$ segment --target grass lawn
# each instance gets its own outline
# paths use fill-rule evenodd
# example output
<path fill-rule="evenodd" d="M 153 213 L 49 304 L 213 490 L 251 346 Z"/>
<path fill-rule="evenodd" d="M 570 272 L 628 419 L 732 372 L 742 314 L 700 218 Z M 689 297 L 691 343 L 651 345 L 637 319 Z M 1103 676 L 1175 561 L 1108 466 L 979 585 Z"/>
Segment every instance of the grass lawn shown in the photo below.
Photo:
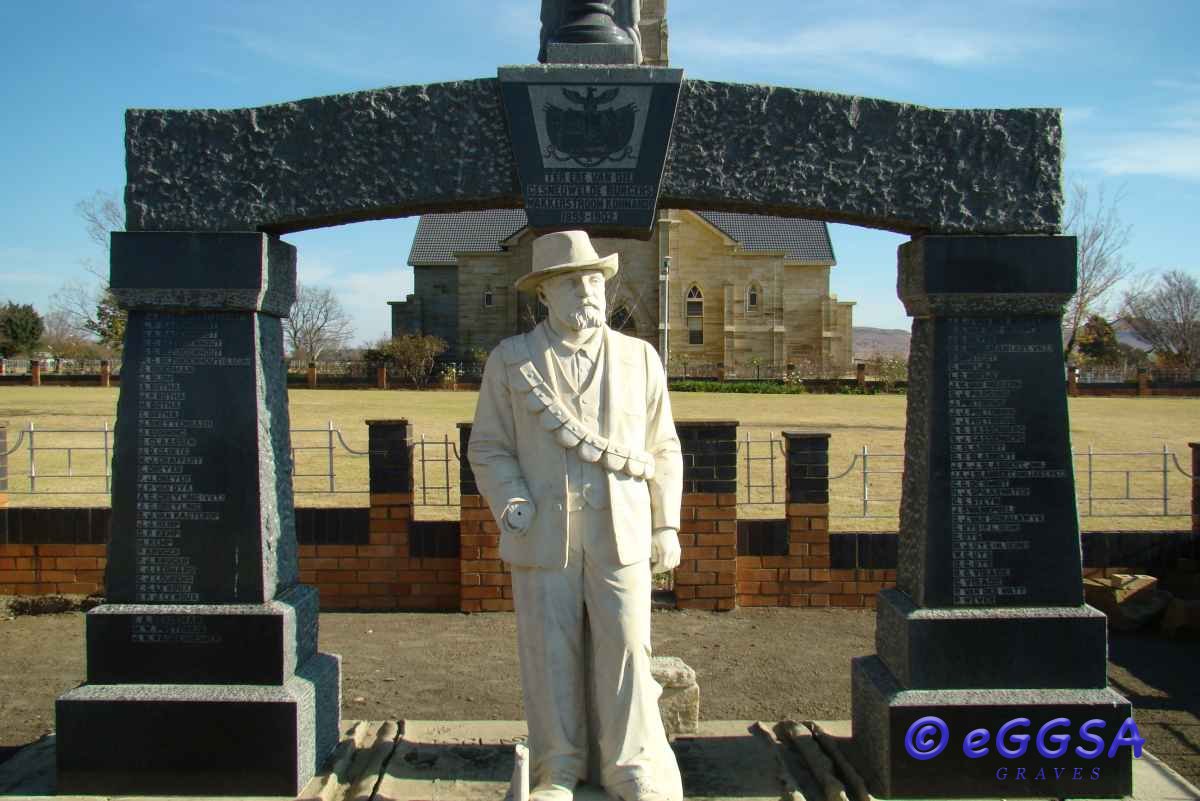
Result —
<path fill-rule="evenodd" d="M 849 471 L 831 484 L 835 530 L 896 530 L 895 514 L 899 492 L 906 397 L 899 395 L 768 395 L 672 393 L 676 420 L 739 420 L 739 439 L 751 437 L 750 455 L 766 457 L 769 446 L 762 441 L 784 429 L 831 433 L 830 471 L 833 476 Z M 472 419 L 477 394 L 464 391 L 293 390 L 289 394 L 293 429 L 322 429 L 316 432 L 294 433 L 299 505 L 365 505 L 366 460 L 336 448 L 335 467 L 338 494 L 303 492 L 328 489 L 328 477 L 299 475 L 327 472 L 327 451 L 303 449 L 322 446 L 328 441 L 327 425 L 331 420 L 350 449 L 367 450 L 366 420 L 407 418 L 426 439 L 428 502 L 418 515 L 430 519 L 451 517 L 455 510 L 434 505 L 444 502 L 443 475 L 444 436 L 457 443 L 456 423 Z M 1200 439 L 1200 401 L 1187 398 L 1079 398 L 1070 400 L 1071 432 L 1075 449 L 1081 513 L 1086 513 L 1086 452 L 1090 444 L 1097 453 L 1139 451 L 1150 455 L 1131 457 L 1095 456 L 1095 469 L 1093 477 L 1093 496 L 1125 494 L 1127 471 L 1155 471 L 1127 475 L 1132 495 L 1162 497 L 1162 446 L 1175 453 L 1183 470 L 1191 470 L 1188 442 Z M 31 420 L 37 429 L 96 429 L 115 420 L 117 389 L 58 387 L 0 387 L 0 422 L 8 422 L 8 448 L 14 448 L 19 432 Z M 66 471 L 65 451 L 38 452 L 38 488 L 64 492 L 97 491 L 90 494 L 29 494 L 27 440 L 9 459 L 10 500 L 13 505 L 104 505 L 103 479 L 55 479 L 47 475 Z M 1185 517 L 1105 517 L 1119 512 L 1161 512 L 1161 501 L 1094 501 L 1093 516 L 1081 517 L 1084 530 L 1187 529 L 1191 522 Z M 36 433 L 37 446 L 90 446 L 97 450 L 72 452 L 73 473 L 103 474 L 102 435 Z M 1169 461 L 1170 512 L 1187 515 L 1190 502 L 1189 480 Z M 853 517 L 862 513 L 861 460 L 853 461 L 865 445 L 869 452 L 871 513 L 882 518 Z M 778 516 L 779 505 L 755 504 L 743 507 L 743 517 Z M 750 471 L 755 484 L 769 484 L 768 462 L 755 460 Z M 752 501 L 769 501 L 769 489 L 755 489 Z M 776 459 L 776 484 L 782 487 L 783 465 Z M 451 483 L 456 484 L 457 464 L 450 464 Z"/>

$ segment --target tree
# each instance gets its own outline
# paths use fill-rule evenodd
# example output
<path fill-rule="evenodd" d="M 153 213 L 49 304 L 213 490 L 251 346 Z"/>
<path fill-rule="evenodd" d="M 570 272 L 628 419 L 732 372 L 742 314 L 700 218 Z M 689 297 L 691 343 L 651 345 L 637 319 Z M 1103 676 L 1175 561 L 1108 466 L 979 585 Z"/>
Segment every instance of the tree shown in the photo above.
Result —
<path fill-rule="evenodd" d="M 107 265 L 110 249 L 110 233 L 115 230 L 125 230 L 124 211 L 115 196 L 98 190 L 91 197 L 76 203 L 75 212 L 84 222 L 87 235 L 104 252 L 104 264 L 100 265 L 90 259 L 83 260 L 84 267 L 96 280 L 92 285 L 76 280 L 67 282 L 51 297 L 52 311 L 62 313 L 79 337 L 94 337 L 108 350 L 119 352 L 123 346 L 124 335 L 127 313 L 119 308 L 108 286 Z"/>
<path fill-rule="evenodd" d="M 1114 328 L 1100 315 L 1091 315 L 1077 334 L 1076 345 L 1079 353 L 1083 360 L 1092 364 L 1116 364 L 1122 360 L 1123 356 Z"/>
<path fill-rule="evenodd" d="M 85 328 L 94 335 L 101 344 L 116 352 L 120 352 L 123 348 L 124 338 L 128 315 L 126 311 L 120 308 L 115 297 L 111 291 L 106 288 L 97 302 L 94 316 L 85 322 Z"/>
<path fill-rule="evenodd" d="M 422 386 L 427 383 L 435 365 L 437 357 L 447 349 L 447 343 L 438 337 L 430 335 L 403 335 L 389 340 L 381 340 L 364 352 L 364 359 L 373 366 L 387 366 L 396 368 L 407 381 L 415 386 Z"/>
<path fill-rule="evenodd" d="M 6 358 L 20 354 L 32 354 L 40 341 L 45 328 L 41 317 L 32 305 L 9 302 L 0 309 L 0 355 Z"/>
<path fill-rule="evenodd" d="M 296 300 L 284 324 L 284 329 L 293 357 L 307 363 L 318 360 L 322 353 L 344 346 L 353 336 L 352 322 L 332 290 L 328 288 L 298 284 Z"/>
<path fill-rule="evenodd" d="M 1134 333 L 1151 344 L 1160 363 L 1192 369 L 1200 365 L 1200 282 L 1193 276 L 1181 271 L 1168 271 L 1160 276 L 1156 283 L 1137 286 L 1125 293 L 1121 314 Z"/>
<path fill-rule="evenodd" d="M 84 221 L 88 236 L 108 255 L 110 251 L 110 232 L 125 230 L 125 217 L 123 209 L 115 196 L 98 190 L 89 198 L 80 201 L 75 205 L 76 212 Z M 97 272 L 95 265 L 89 265 L 89 271 Z M 104 277 L 100 271 L 100 278 Z"/>
<path fill-rule="evenodd" d="M 1097 192 L 1093 206 L 1088 188 L 1083 183 L 1072 183 L 1063 231 L 1077 237 L 1078 245 L 1077 291 L 1068 302 L 1063 320 L 1063 325 L 1067 340 L 1063 355 L 1069 362 L 1076 347 L 1078 334 L 1085 321 L 1092 315 L 1104 313 L 1106 297 L 1117 283 L 1130 275 L 1132 267 L 1121 255 L 1130 238 L 1131 227 L 1122 221 L 1118 208 L 1123 198 L 1121 191 L 1114 197 L 1107 199 L 1103 185 Z"/>
<path fill-rule="evenodd" d="M 61 310 L 55 309 L 43 316 L 44 328 L 41 345 L 57 359 L 94 359 L 103 358 L 108 355 L 107 351 L 89 338 L 80 335 L 69 315 Z"/>

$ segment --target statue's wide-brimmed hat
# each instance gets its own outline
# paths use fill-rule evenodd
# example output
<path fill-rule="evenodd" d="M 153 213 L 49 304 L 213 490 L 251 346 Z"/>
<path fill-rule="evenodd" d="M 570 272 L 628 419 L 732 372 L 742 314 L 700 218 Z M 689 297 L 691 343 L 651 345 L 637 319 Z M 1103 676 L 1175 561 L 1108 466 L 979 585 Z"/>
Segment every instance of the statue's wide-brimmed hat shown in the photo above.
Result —
<path fill-rule="evenodd" d="M 588 270 L 600 270 L 606 280 L 610 279 L 618 272 L 618 255 L 614 253 L 601 259 L 594 249 L 586 232 L 575 230 L 547 234 L 535 239 L 532 248 L 532 271 L 514 282 L 517 291 L 532 292 L 544 280 L 563 274 Z"/>

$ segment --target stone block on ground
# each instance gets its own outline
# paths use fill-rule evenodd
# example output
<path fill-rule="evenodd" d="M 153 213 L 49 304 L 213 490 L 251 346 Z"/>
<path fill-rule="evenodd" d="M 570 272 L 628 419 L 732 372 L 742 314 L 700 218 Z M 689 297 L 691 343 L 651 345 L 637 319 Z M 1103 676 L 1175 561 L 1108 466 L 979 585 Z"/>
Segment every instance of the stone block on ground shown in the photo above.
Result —
<path fill-rule="evenodd" d="M 1084 579 L 1084 590 L 1086 602 L 1105 613 L 1108 618 L 1110 629 L 1118 631 L 1135 631 L 1146 627 L 1157 621 L 1164 613 L 1171 599 L 1170 594 L 1157 588 L 1158 580 L 1155 576 L 1116 574 L 1106 577 Z"/>
<path fill-rule="evenodd" d="M 676 657 L 654 657 L 651 661 L 651 669 L 653 677 L 663 689 L 659 702 L 659 707 L 664 727 L 669 738 L 697 733 L 699 729 L 699 690 L 694 669 Z"/>

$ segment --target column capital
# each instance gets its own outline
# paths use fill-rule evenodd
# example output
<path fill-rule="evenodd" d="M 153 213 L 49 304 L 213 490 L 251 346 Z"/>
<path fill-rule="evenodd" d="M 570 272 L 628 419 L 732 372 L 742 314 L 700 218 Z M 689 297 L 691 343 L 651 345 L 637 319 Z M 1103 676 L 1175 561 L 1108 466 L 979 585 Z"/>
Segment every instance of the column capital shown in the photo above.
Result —
<path fill-rule="evenodd" d="M 259 232 L 148 231 L 144 232 L 113 232 L 111 236 L 111 266 L 110 287 L 122 308 L 177 311 L 252 311 L 283 318 L 288 314 L 296 294 L 296 248 L 278 238 Z"/>
<path fill-rule="evenodd" d="M 915 238 L 900 247 L 897 291 L 909 315 L 915 317 L 988 317 L 1061 315 L 1063 307 L 1076 290 L 1077 238 L 1069 236 L 969 236 L 929 235 Z"/>

